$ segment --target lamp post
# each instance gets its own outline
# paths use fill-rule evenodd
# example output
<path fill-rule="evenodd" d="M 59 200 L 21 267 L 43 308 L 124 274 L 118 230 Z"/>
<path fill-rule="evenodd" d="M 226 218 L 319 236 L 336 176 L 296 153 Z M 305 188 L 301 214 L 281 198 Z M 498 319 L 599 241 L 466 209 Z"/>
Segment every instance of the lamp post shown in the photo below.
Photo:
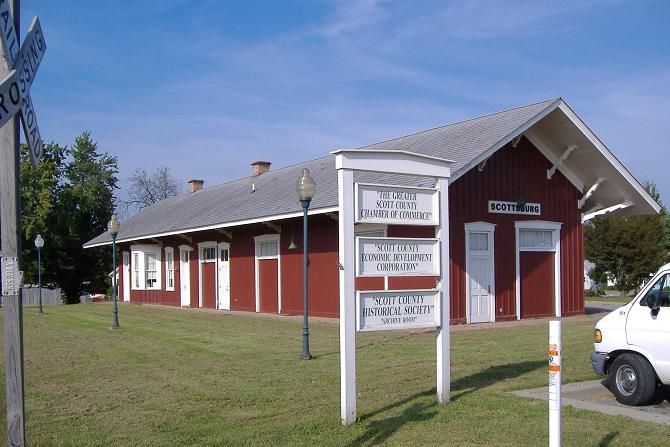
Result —
<path fill-rule="evenodd" d="M 304 310 L 303 323 L 303 348 L 300 358 L 303 360 L 308 360 L 312 358 L 309 349 L 308 312 L 308 208 L 316 190 L 316 183 L 310 175 L 308 168 L 303 168 L 302 174 L 296 183 L 296 189 L 298 197 L 303 209 L 303 306 Z"/>
<path fill-rule="evenodd" d="M 41 274 L 41 249 L 44 245 L 44 240 L 39 233 L 34 240 L 34 244 L 37 249 L 38 261 L 38 276 L 39 298 L 39 303 L 38 314 L 43 314 L 42 299 Z"/>
<path fill-rule="evenodd" d="M 116 271 L 116 250 L 115 245 L 116 237 L 119 231 L 120 225 L 116 215 L 112 215 L 112 216 L 108 224 L 108 230 L 112 238 L 113 257 L 112 287 L 113 291 L 113 317 L 112 328 L 119 328 L 120 326 L 118 320 L 117 288 Z"/>

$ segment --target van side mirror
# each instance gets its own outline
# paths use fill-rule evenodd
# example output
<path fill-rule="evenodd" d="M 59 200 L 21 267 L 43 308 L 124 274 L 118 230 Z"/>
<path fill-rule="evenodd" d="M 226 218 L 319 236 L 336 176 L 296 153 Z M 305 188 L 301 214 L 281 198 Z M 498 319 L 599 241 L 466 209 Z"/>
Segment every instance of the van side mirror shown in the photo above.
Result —
<path fill-rule="evenodd" d="M 658 314 L 660 310 L 659 299 L 658 295 L 651 293 L 653 294 L 648 295 L 644 298 L 646 298 L 647 305 L 650 309 L 653 316 L 659 315 Z"/>

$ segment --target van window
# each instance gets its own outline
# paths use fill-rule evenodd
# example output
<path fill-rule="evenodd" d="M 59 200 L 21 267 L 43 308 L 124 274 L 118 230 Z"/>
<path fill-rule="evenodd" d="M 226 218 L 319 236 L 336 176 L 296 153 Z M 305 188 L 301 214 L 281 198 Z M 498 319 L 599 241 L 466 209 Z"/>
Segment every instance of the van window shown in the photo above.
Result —
<path fill-rule="evenodd" d="M 660 277 L 658 281 L 649 289 L 645 295 L 640 301 L 640 305 L 647 306 L 647 299 L 650 295 L 654 295 L 659 297 L 659 303 L 660 307 L 670 307 L 670 272 Z"/>

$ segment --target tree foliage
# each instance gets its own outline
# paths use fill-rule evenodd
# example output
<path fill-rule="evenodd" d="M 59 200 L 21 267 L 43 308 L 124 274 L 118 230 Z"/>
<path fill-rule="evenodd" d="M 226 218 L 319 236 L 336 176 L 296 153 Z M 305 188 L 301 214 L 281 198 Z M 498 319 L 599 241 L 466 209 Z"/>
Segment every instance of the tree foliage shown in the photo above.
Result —
<path fill-rule="evenodd" d="M 130 215 L 154 204 L 166 198 L 181 194 L 183 190 L 180 184 L 172 175 L 169 168 L 163 165 L 150 172 L 143 168 L 137 168 L 128 179 L 129 183 L 129 188 L 128 199 L 119 201 L 120 208 L 128 215 Z"/>
<path fill-rule="evenodd" d="M 668 217 L 664 209 L 659 214 L 639 216 L 600 216 L 587 223 L 585 227 L 585 257 L 596 265 L 588 275 L 593 279 L 602 283 L 612 279 L 618 289 L 625 292 L 638 289 L 639 285 L 660 267 L 663 263 L 668 261 Z M 660 203 L 660 197 L 653 183 L 645 186 L 655 200 Z"/>
<path fill-rule="evenodd" d="M 31 283 L 36 276 L 37 268 L 33 241 L 38 232 L 45 238 L 45 244 L 42 253 L 42 275 L 45 283 L 60 286 L 67 303 L 79 302 L 79 297 L 83 292 L 104 291 L 109 285 L 108 273 L 111 269 L 111 254 L 107 248 L 83 249 L 83 244 L 106 230 L 106 226 L 113 212 L 115 190 L 117 186 L 117 158 L 98 151 L 97 143 L 92 140 L 90 132 L 85 132 L 75 138 L 72 148 L 61 147 L 53 143 L 45 145 L 45 156 L 36 169 L 31 166 L 27 149 L 22 148 L 21 167 L 21 185 L 23 248 L 22 252 L 23 258 L 22 265 L 25 280 Z"/>

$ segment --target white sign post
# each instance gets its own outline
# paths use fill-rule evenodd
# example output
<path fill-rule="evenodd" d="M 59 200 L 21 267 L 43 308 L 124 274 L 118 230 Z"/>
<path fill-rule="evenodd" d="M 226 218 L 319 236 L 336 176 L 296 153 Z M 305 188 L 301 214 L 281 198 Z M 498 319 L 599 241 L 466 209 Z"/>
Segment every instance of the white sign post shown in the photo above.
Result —
<path fill-rule="evenodd" d="M 548 396 L 549 408 L 549 447 L 560 447 L 561 443 L 561 358 L 562 351 L 561 340 L 561 321 L 549 321 L 549 346 L 548 355 L 549 392 Z"/>
<path fill-rule="evenodd" d="M 448 403 L 450 390 L 449 277 L 448 185 L 450 161 L 403 151 L 340 150 L 335 152 L 338 175 L 340 299 L 341 418 L 343 425 L 349 425 L 356 421 L 356 407 L 355 346 L 356 330 L 363 331 L 425 327 L 437 327 L 437 397 L 440 404 Z M 375 291 L 355 293 L 355 278 L 357 276 L 379 276 L 426 275 L 439 277 L 436 289 L 425 290 Z M 354 237 L 354 222 L 379 223 L 402 225 L 436 225 L 436 239 Z M 365 171 L 431 177 L 435 179 L 435 188 L 422 188 L 388 185 L 354 184 L 353 176 L 355 171 Z"/>

